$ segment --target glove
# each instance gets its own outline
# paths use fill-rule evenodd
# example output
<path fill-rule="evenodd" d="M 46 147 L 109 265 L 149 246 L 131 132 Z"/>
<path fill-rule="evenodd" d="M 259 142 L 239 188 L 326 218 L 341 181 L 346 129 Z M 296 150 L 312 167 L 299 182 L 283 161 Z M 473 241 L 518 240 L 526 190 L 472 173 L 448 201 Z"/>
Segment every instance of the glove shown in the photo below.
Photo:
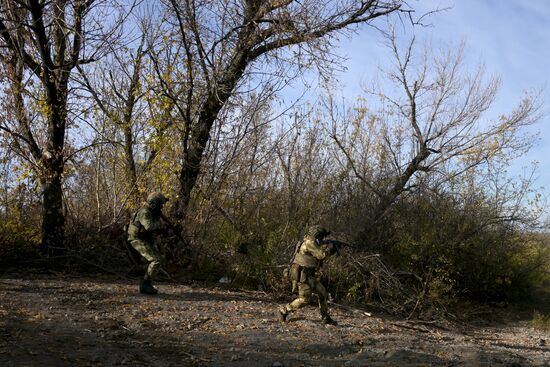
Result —
<path fill-rule="evenodd" d="M 339 254 L 337 245 L 331 242 L 329 242 L 326 246 L 326 251 L 328 255 Z"/>

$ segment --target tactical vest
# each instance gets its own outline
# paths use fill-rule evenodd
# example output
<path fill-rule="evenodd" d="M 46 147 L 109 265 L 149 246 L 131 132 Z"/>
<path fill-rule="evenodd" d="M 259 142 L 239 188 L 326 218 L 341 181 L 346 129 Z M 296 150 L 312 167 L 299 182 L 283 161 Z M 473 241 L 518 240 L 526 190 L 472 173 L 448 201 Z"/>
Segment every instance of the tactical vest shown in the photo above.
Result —
<path fill-rule="evenodd" d="M 309 254 L 304 254 L 299 252 L 299 248 L 295 255 L 294 261 L 293 262 L 303 267 L 308 268 L 316 268 L 318 265 L 318 260 L 313 256 Z M 301 247 L 303 243 L 302 241 L 299 246 Z"/>
<path fill-rule="evenodd" d="M 150 241 L 152 238 L 151 234 L 147 232 L 141 223 L 137 218 L 138 214 L 143 210 L 150 210 L 144 205 L 135 213 L 132 219 L 129 224 L 128 229 L 128 238 L 130 241 L 135 240 L 141 240 Z"/>

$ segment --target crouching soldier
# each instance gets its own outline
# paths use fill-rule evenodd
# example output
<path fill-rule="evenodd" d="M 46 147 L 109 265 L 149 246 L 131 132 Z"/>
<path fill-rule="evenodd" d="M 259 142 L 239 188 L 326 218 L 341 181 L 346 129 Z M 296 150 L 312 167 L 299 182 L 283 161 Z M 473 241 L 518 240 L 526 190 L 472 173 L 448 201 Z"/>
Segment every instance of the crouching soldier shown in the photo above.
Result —
<path fill-rule="evenodd" d="M 128 239 L 135 250 L 149 263 L 144 278 L 141 282 L 139 288 L 141 293 L 154 295 L 158 293 L 157 289 L 153 287 L 152 282 L 156 275 L 162 263 L 162 258 L 155 244 L 155 237 L 159 235 L 159 231 L 164 227 L 161 221 L 165 217 L 162 213 L 162 207 L 168 200 L 163 194 L 155 192 L 148 195 L 147 200 L 132 218 L 128 228 Z"/>
<path fill-rule="evenodd" d="M 337 250 L 335 246 L 331 245 L 320 245 L 320 243 L 330 232 L 320 226 L 312 226 L 309 230 L 303 241 L 297 245 L 290 270 L 290 277 L 293 283 L 293 289 L 297 283 L 298 291 L 298 298 L 286 305 L 279 308 L 278 315 L 280 321 L 285 322 L 290 313 L 308 304 L 312 297 L 312 293 L 317 293 L 319 301 L 319 308 L 323 323 L 334 325 L 338 323 L 330 317 L 328 310 L 328 293 L 319 278 L 318 271 L 322 265 L 322 261 L 328 256 L 334 254 Z"/>

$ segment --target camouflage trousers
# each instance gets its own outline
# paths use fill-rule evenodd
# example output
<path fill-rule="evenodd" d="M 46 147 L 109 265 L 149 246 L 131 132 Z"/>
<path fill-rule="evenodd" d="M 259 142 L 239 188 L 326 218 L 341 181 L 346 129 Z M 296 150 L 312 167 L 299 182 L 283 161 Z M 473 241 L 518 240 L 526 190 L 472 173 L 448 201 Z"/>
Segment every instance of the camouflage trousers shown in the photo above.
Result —
<path fill-rule="evenodd" d="M 288 304 L 284 306 L 284 311 L 288 313 L 292 312 L 306 305 L 311 301 L 313 292 L 318 296 L 319 309 L 322 317 L 328 316 L 328 294 L 324 286 L 317 277 L 313 276 L 309 276 L 305 282 L 299 282 L 298 285 L 298 298 L 297 298 Z"/>
<path fill-rule="evenodd" d="M 138 240 L 132 240 L 131 243 L 132 247 L 142 256 L 149 262 L 146 273 L 144 277 L 145 280 L 152 280 L 157 274 L 162 262 L 162 258 L 157 249 L 155 245 L 146 241 Z"/>

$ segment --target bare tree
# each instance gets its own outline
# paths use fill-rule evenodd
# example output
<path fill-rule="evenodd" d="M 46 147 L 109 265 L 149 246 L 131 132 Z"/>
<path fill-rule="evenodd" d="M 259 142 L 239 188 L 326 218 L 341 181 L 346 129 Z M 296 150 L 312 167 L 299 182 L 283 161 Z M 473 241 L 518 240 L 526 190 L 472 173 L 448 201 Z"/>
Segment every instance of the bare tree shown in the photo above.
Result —
<path fill-rule="evenodd" d="M 101 49 L 113 33 L 113 28 L 107 30 L 104 25 L 116 20 L 106 14 L 106 1 L 82 0 L 5 0 L 0 3 L 0 38 L 3 51 L 1 61 L 11 87 L 13 113 L 14 119 L 10 122 L 1 123 L 0 127 L 16 140 L 21 153 L 32 162 L 40 182 L 43 198 L 42 231 L 42 250 L 63 246 L 64 224 L 62 181 L 66 158 L 66 136 L 70 112 L 67 107 L 70 93 L 70 79 L 73 70 L 79 65 L 91 62 L 98 58 Z M 28 108 L 32 103 L 35 108 Z"/>
<path fill-rule="evenodd" d="M 136 144 L 135 130 L 137 130 L 137 116 L 145 114 L 145 107 L 142 101 L 146 93 L 143 88 L 144 80 L 144 66 L 146 53 L 144 49 L 145 33 L 142 33 L 137 42 L 135 49 L 128 52 L 124 48 L 120 49 L 111 44 L 108 61 L 92 69 L 79 67 L 79 75 L 84 88 L 90 95 L 93 102 L 106 117 L 108 121 L 120 132 L 122 153 L 124 162 L 124 173 L 126 184 L 125 194 L 130 198 L 129 203 L 134 207 L 139 201 L 137 188 L 138 182 L 138 171 L 135 154 Z M 146 166 L 141 168 L 145 172 L 154 158 L 155 153 L 151 153 L 151 157 Z M 120 146 L 117 141 L 113 141 L 116 147 Z"/>
<path fill-rule="evenodd" d="M 193 0 L 164 0 L 167 12 L 166 18 L 178 31 L 175 37 L 183 53 L 184 79 L 179 82 L 177 92 L 172 87 L 165 90 L 166 95 L 172 99 L 180 116 L 181 138 L 183 154 L 179 173 L 177 195 L 173 211 L 178 217 L 183 218 L 193 189 L 200 173 L 203 156 L 215 121 L 232 96 L 240 90 L 243 82 L 265 72 L 270 62 L 291 58 L 298 67 L 324 59 L 331 47 L 330 38 L 347 29 L 402 10 L 403 1 L 363 1 L 347 0 L 338 2 L 311 0 L 300 1 L 286 0 L 259 1 L 255 0 L 202 2 Z M 300 45 L 294 52 L 290 52 L 292 45 Z"/>
<path fill-rule="evenodd" d="M 393 53 L 395 69 L 388 73 L 388 80 L 394 83 L 397 93 L 373 90 L 367 94 L 379 100 L 378 109 L 373 112 L 365 104 L 358 106 L 347 116 L 340 115 L 333 101 L 329 99 L 326 105 L 332 118 L 332 137 L 344 157 L 344 164 L 349 165 L 353 173 L 378 199 L 370 219 L 375 221 L 379 219 L 399 196 L 414 189 L 420 182 L 420 178 L 429 176 L 434 188 L 456 177 L 463 177 L 464 173 L 490 161 L 495 157 L 507 156 L 511 158 L 518 155 L 531 145 L 531 140 L 521 137 L 524 127 L 537 120 L 539 106 L 536 95 L 526 95 L 509 115 L 501 115 L 495 122 L 484 120 L 484 113 L 490 108 L 496 97 L 499 83 L 497 78 L 486 79 L 481 66 L 472 75 L 464 72 L 463 47 L 437 55 L 431 52 L 417 54 L 414 39 L 402 50 L 399 46 L 394 32 L 388 35 L 390 49 Z"/>

